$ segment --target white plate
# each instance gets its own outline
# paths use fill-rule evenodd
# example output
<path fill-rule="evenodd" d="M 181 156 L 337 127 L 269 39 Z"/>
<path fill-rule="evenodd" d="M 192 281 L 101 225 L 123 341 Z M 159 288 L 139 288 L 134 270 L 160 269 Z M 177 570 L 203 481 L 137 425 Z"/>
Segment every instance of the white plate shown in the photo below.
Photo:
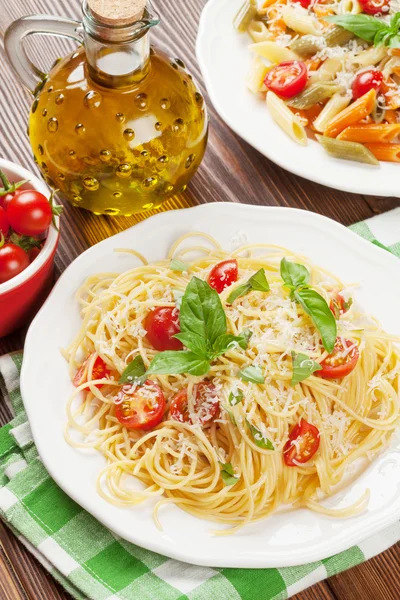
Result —
<path fill-rule="evenodd" d="M 336 519 L 313 513 L 304 509 L 281 512 L 268 519 L 248 526 L 234 536 L 214 537 L 209 532 L 216 524 L 188 515 L 173 505 L 161 508 L 160 516 L 164 529 L 161 533 L 152 521 L 152 502 L 130 509 L 114 507 L 98 496 L 95 487 L 97 475 L 104 464 L 102 456 L 94 451 L 83 451 L 72 448 L 64 441 L 65 409 L 67 398 L 72 390 L 66 363 L 59 352 L 60 347 L 67 346 L 81 325 L 75 292 L 87 276 L 103 271 L 123 271 L 137 264 L 135 257 L 113 253 L 114 248 L 133 247 L 151 260 L 164 258 L 173 241 L 179 236 L 191 231 L 205 232 L 215 237 L 228 250 L 247 242 L 265 242 L 283 245 L 309 256 L 317 263 L 336 273 L 346 282 L 360 281 L 361 285 L 357 298 L 366 311 L 376 315 L 389 332 L 400 334 L 400 320 L 398 314 L 398 299 L 400 295 L 400 261 L 389 253 L 365 241 L 336 222 L 316 214 L 295 209 L 262 207 L 217 203 L 157 215 L 90 248 L 72 263 L 58 281 L 51 295 L 29 329 L 25 349 L 21 380 L 23 398 L 39 454 L 52 477 L 78 503 L 120 536 L 143 547 L 183 561 L 204 565 L 231 567 L 266 567 L 295 565 L 324 558 L 349 547 L 400 518 L 400 451 L 394 449 L 374 462 L 357 481 L 339 494 L 330 504 L 342 507 L 357 499 L 368 486 L 372 491 L 368 509 L 362 515 L 346 520 Z"/>
<path fill-rule="evenodd" d="M 257 97 L 247 89 L 246 78 L 250 68 L 252 54 L 247 47 L 253 42 L 247 34 L 238 34 L 233 27 L 233 19 L 244 0 L 208 0 L 201 17 L 197 43 L 197 57 L 211 101 L 222 119 L 243 139 L 275 163 L 293 173 L 333 188 L 351 192 L 382 196 L 399 196 L 399 187 L 398 183 L 399 165 L 394 163 L 381 163 L 380 167 L 369 166 L 330 157 L 316 141 L 310 140 L 307 147 L 300 146 L 285 134 L 272 119 L 261 95 Z"/>

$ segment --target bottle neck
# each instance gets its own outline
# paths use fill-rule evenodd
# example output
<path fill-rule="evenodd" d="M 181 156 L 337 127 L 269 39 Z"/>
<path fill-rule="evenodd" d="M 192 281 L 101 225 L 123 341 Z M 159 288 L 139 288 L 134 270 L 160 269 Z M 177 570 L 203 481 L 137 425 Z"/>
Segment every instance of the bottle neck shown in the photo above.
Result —
<path fill-rule="evenodd" d="M 83 21 L 84 41 L 87 59 L 89 75 L 92 79 L 104 87 L 115 88 L 123 88 L 130 87 L 141 82 L 149 72 L 150 64 L 150 40 L 149 31 L 151 27 L 159 23 L 159 17 L 153 10 L 149 0 L 142 19 L 127 25 L 120 26 L 107 24 L 97 21 L 90 10 L 87 0 L 83 1 Z"/>
<path fill-rule="evenodd" d="M 92 80 L 104 87 L 113 88 L 123 88 L 130 87 L 142 81 L 148 73 L 150 62 L 150 36 L 148 31 L 138 39 L 122 43 L 114 42 L 98 39 L 87 33 L 85 28 L 85 46 L 89 75 Z"/>

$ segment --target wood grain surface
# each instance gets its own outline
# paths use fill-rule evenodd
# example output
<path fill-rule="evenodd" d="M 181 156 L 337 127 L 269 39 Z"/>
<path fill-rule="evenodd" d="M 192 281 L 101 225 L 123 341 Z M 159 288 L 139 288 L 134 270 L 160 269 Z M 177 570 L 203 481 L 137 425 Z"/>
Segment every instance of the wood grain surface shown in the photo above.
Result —
<path fill-rule="evenodd" d="M 318 212 L 347 225 L 393 208 L 399 203 L 396 199 L 368 197 L 334 191 L 290 174 L 273 164 L 235 135 L 219 118 L 208 101 L 211 120 L 209 145 L 204 162 L 184 194 L 173 198 L 165 205 L 164 210 L 217 201 L 297 207 Z M 399 600 L 400 544 L 374 559 L 314 586 L 296 596 L 294 600 Z M 70 598 L 4 525 L 0 523 L 0 599 L 5 600 L 66 600 Z M 8 66 L 1 45 L 0 50 L 1 79 L 0 90 L 0 155 L 36 172 L 26 133 L 26 125 L 30 98 L 21 88 Z M 173 56 L 184 59 L 194 76 L 201 80 L 198 66 L 195 59 L 194 46 L 199 17 L 206 0 L 154 0 L 162 18 L 162 24 L 152 36 Z M 61 241 L 56 260 L 56 276 L 60 274 L 73 259 L 91 245 L 147 217 L 151 213 L 125 218 L 96 217 L 87 212 L 66 206 L 62 221 Z M 80 18 L 80 0 L 0 0 L 0 39 L 9 24 L 22 15 L 44 13 Z M 28 52 L 36 64 L 46 69 L 59 56 L 64 55 L 71 45 L 58 39 L 46 37 L 28 43 Z M 25 333 L 24 329 L 0 340 L 0 354 L 22 348 Z M 7 422 L 10 417 L 4 404 L 0 403 L 0 424 Z"/>

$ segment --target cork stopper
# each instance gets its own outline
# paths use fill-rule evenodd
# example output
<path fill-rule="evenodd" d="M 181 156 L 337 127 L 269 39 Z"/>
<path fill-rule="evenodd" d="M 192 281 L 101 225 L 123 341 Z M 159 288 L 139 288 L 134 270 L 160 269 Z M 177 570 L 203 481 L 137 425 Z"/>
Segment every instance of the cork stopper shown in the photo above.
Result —
<path fill-rule="evenodd" d="M 88 0 L 88 5 L 91 12 L 97 21 L 106 25 L 118 26 L 122 26 L 131 24 L 142 19 L 147 2 L 147 0 Z"/>

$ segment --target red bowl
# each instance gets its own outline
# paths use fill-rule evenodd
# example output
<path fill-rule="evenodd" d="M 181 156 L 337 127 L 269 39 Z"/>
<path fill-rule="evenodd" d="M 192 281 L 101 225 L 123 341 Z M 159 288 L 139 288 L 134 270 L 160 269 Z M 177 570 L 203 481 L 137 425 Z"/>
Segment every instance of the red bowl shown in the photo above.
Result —
<path fill-rule="evenodd" d="M 48 236 L 40 253 L 34 261 L 22 272 L 7 282 L 0 284 L 0 338 L 10 333 L 24 324 L 34 315 L 43 301 L 51 285 L 53 273 L 54 257 L 58 245 L 59 233 L 53 225 L 49 229 Z M 4 171 L 10 181 L 15 182 L 22 180 L 29 180 L 22 189 L 34 189 L 49 197 L 49 191 L 44 182 L 25 169 L 9 161 L 0 158 L 0 169 Z M 59 223 L 57 219 L 57 228 Z"/>

